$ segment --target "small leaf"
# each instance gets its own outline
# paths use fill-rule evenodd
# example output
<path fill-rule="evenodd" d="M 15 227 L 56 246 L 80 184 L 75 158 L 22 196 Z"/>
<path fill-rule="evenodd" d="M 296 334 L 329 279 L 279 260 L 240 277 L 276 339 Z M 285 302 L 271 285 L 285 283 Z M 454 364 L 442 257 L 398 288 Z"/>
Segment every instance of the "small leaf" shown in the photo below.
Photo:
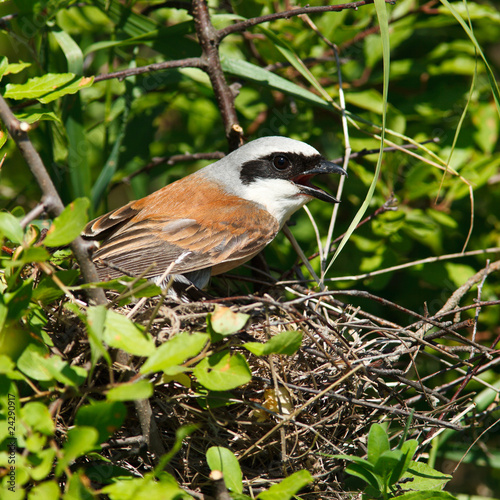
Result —
<path fill-rule="evenodd" d="M 136 324 L 124 316 L 109 309 L 106 314 L 104 334 L 103 339 L 109 346 L 124 350 L 126 352 L 139 356 L 147 356 L 154 352 L 155 348 L 154 341 L 150 334 L 143 334 L 143 327 Z"/>
<path fill-rule="evenodd" d="M 231 309 L 223 306 L 216 306 L 214 312 L 207 317 L 214 331 L 224 336 L 234 334 L 243 328 L 247 322 L 250 316 L 247 314 L 233 312 Z"/>
<path fill-rule="evenodd" d="M 351 475 L 359 478 L 363 480 L 375 490 L 379 493 L 383 491 L 383 486 L 381 481 L 378 476 L 363 466 L 356 463 L 352 463 L 345 470 L 345 472 Z"/>
<path fill-rule="evenodd" d="M 261 500 L 288 500 L 294 497 L 297 492 L 308 484 L 314 481 L 312 476 L 307 470 L 301 470 L 294 473 L 277 484 L 273 485 L 269 490 L 260 493 L 257 498 Z"/>
<path fill-rule="evenodd" d="M 39 402 L 29 402 L 22 407 L 21 412 L 21 417 L 26 424 L 33 430 L 49 436 L 54 434 L 55 426 L 47 406 Z"/>
<path fill-rule="evenodd" d="M 25 122 L 31 124 L 40 121 L 51 121 L 62 122 L 59 118 L 54 112 L 50 111 L 43 111 L 38 109 L 31 111 L 26 111 L 22 113 L 16 113 L 16 118 L 20 121 Z"/>
<path fill-rule="evenodd" d="M 22 228 L 18 219 L 11 214 L 7 212 L 0 212 L 0 236 L 3 236 L 10 240 L 11 242 L 19 244 L 22 242 L 24 233 Z"/>
<path fill-rule="evenodd" d="M 132 383 L 124 383 L 109 390 L 106 397 L 108 401 L 123 401 L 147 399 L 151 397 L 154 391 L 152 383 L 147 380 L 140 380 Z"/>
<path fill-rule="evenodd" d="M 245 384 L 251 380 L 251 372 L 246 360 L 242 354 L 238 353 L 232 354 L 226 350 L 214 354 L 208 358 L 203 359 L 194 369 L 194 373 L 201 385 L 210 390 L 219 391 L 230 390 Z"/>
<path fill-rule="evenodd" d="M 62 456 L 59 460 L 56 467 L 56 476 L 60 476 L 63 471 L 78 457 L 95 448 L 97 444 L 98 432 L 92 427 L 78 426 L 68 431 L 67 436 L 67 440 L 62 451 Z"/>
<path fill-rule="evenodd" d="M 120 428 L 125 418 L 127 411 L 125 405 L 119 401 L 107 402 L 109 401 L 101 401 L 89 405 L 83 406 L 78 410 L 75 419 L 76 426 L 85 426 L 94 428 L 98 431 L 97 440 L 97 444 L 104 442 L 115 432 Z"/>
<path fill-rule="evenodd" d="M 222 471 L 225 484 L 229 490 L 240 494 L 243 492 L 242 475 L 241 469 L 238 461 L 234 454 L 227 448 L 214 446 L 208 449 L 206 456 L 207 462 L 212 471 L 217 470 Z"/>
<path fill-rule="evenodd" d="M 51 246 L 55 247 L 65 245 L 70 243 L 80 235 L 87 222 L 87 213 L 90 201 L 86 198 L 77 198 L 65 208 L 61 214 L 55 219 L 47 233 L 44 243 L 47 246 Z"/>
<path fill-rule="evenodd" d="M 257 356 L 276 354 L 293 355 L 300 347 L 303 336 L 301 332 L 295 331 L 286 331 L 271 337 L 272 338 L 264 344 L 257 342 L 248 342 L 242 346 Z"/>
<path fill-rule="evenodd" d="M 375 423 L 371 426 L 368 438 L 368 461 L 375 465 L 380 455 L 385 452 L 390 450 L 389 440 L 386 432 L 380 424 Z"/>
<path fill-rule="evenodd" d="M 149 373 L 164 370 L 182 364 L 188 359 L 193 357 L 199 354 L 209 339 L 209 335 L 202 333 L 195 333 L 191 334 L 187 332 L 182 332 L 166 342 L 159 346 L 144 364 L 141 369 L 141 373 Z"/>

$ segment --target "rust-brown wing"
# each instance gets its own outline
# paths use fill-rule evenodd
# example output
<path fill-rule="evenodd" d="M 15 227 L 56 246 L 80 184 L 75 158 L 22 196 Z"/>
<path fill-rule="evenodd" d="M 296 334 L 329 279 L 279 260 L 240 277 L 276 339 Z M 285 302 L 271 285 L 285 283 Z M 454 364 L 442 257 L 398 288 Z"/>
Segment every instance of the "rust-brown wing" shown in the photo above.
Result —
<path fill-rule="evenodd" d="M 277 220 L 257 205 L 226 194 L 222 196 L 214 188 L 200 194 L 200 188 L 181 200 L 169 197 L 171 185 L 143 199 L 131 203 L 88 224 L 83 234 L 86 238 L 99 239 L 101 243 L 93 258 L 100 268 L 101 277 L 114 278 L 126 273 L 134 276 L 143 275 L 148 278 L 162 275 L 167 268 L 172 265 L 170 274 L 181 274 L 217 266 L 228 270 L 249 259 L 265 247 L 275 236 L 279 229 Z"/>

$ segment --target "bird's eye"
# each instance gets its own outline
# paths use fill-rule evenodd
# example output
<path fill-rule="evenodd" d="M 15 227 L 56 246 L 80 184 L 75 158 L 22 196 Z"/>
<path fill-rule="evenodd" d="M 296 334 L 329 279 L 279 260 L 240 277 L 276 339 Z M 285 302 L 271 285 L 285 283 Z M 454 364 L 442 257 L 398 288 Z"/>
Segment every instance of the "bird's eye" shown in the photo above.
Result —
<path fill-rule="evenodd" d="M 291 164 L 290 160 L 285 156 L 283 155 L 278 155 L 274 157 L 273 162 L 274 167 L 278 169 L 279 170 L 284 170 L 288 168 Z"/>

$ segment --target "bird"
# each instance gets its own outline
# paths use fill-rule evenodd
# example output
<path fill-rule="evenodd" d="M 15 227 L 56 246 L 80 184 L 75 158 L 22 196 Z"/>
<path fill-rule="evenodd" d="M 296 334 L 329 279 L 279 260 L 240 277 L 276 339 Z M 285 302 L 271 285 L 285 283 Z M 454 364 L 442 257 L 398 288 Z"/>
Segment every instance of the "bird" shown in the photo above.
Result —
<path fill-rule="evenodd" d="M 301 141 L 281 136 L 267 136 L 248 142 L 219 160 L 158 190 L 143 198 L 129 203 L 89 222 L 82 232 L 83 239 L 92 240 L 94 248 L 92 259 L 98 269 L 99 277 L 103 281 L 128 275 L 145 277 L 162 288 L 169 288 L 171 280 L 183 287 L 194 287 L 200 290 L 206 287 L 211 277 L 231 270 L 250 260 L 273 240 L 290 216 L 304 205 L 315 198 L 328 203 L 339 203 L 335 197 L 310 182 L 318 174 L 348 174 L 342 167 L 325 159 L 315 148 Z"/>

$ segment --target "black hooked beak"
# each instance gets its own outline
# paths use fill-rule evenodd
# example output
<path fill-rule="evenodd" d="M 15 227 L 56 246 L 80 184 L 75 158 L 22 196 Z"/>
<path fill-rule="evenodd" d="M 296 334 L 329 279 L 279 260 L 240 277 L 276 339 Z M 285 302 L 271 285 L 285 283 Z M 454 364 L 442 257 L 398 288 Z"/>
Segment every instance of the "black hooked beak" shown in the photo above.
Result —
<path fill-rule="evenodd" d="M 292 181 L 299 186 L 303 194 L 314 197 L 323 201 L 331 203 L 340 203 L 337 199 L 325 191 L 314 185 L 310 181 L 315 175 L 322 174 L 330 174 L 335 173 L 347 176 L 347 172 L 340 166 L 332 162 L 325 160 L 321 160 L 318 164 L 311 169 L 304 172 Z"/>

